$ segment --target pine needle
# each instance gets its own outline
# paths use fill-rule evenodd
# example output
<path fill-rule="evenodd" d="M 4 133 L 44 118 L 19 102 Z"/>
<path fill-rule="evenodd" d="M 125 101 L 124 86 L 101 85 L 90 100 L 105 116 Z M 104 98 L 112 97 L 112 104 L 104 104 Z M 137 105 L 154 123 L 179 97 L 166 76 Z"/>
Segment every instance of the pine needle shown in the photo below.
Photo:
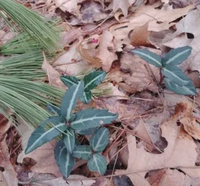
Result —
<path fill-rule="evenodd" d="M 0 105 L 2 104 L 4 105 L 8 108 L 15 114 L 24 120 L 28 123 L 32 124 L 36 128 L 40 122 L 44 120 L 50 115 L 46 109 L 46 105 L 50 103 L 58 105 L 64 94 L 64 90 L 59 90 L 51 86 L 41 82 L 34 82 L 26 80 L 19 79 L 7 76 L 1 76 L 0 74 Z"/>
<path fill-rule="evenodd" d="M 0 75 L 9 76 L 11 76 L 17 78 L 31 80 L 41 80 L 43 77 L 43 80 L 46 76 L 46 74 L 41 68 L 43 61 L 43 57 L 41 52 L 37 51 L 32 51 L 34 52 L 29 52 L 22 54 L 14 55 L 5 59 L 2 61 L 0 61 Z"/>
<path fill-rule="evenodd" d="M 39 15 L 35 12 L 16 2 L 12 0 L 0 0 L 0 15 L 9 25 L 20 33 L 24 32 L 28 34 L 36 43 L 49 52 L 55 52 L 56 50 L 61 48 L 60 43 L 60 39 L 58 34 L 58 30 L 55 30 L 50 23 L 47 22 L 43 17 Z M 13 23 L 17 24 L 15 27 Z"/>

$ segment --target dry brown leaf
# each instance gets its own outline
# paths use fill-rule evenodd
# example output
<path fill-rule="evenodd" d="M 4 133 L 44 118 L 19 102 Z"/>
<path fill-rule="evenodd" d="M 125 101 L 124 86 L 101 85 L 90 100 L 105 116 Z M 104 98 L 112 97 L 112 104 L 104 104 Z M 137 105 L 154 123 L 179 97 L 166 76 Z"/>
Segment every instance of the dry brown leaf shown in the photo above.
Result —
<path fill-rule="evenodd" d="M 60 56 L 54 61 L 53 65 L 55 68 L 57 70 L 62 72 L 62 74 L 71 75 L 76 75 L 86 70 L 90 69 L 90 68 L 86 62 L 82 60 L 81 56 L 78 51 L 77 48 L 79 45 L 78 41 L 69 48 L 69 50 Z"/>
<path fill-rule="evenodd" d="M 108 109 L 110 112 L 114 113 L 118 113 L 118 120 L 119 120 L 126 124 L 130 123 L 130 121 L 133 121 L 134 115 L 137 109 L 137 105 L 128 105 L 119 100 L 115 97 L 110 97 L 112 98 L 104 98 L 97 100 L 95 100 L 97 107 L 102 108 Z"/>
<path fill-rule="evenodd" d="M 77 14 L 79 11 L 78 7 L 78 3 L 82 2 L 84 0 L 54 0 L 56 7 L 57 7 L 63 10 L 64 11 L 71 12 L 69 13 Z"/>
<path fill-rule="evenodd" d="M 108 31 L 104 31 L 100 39 L 99 46 L 99 50 L 97 54 L 97 57 L 101 59 L 102 63 L 102 67 L 104 71 L 108 72 L 110 69 L 113 62 L 114 61 L 118 59 L 116 54 L 115 51 L 114 45 L 113 42 L 113 35 Z"/>
<path fill-rule="evenodd" d="M 135 89 L 135 92 L 140 91 L 146 90 L 150 90 L 154 92 L 156 92 L 158 91 L 158 87 L 156 83 L 159 82 L 160 78 L 160 74 L 159 69 L 149 64 L 139 57 L 138 56 L 134 56 L 128 53 L 123 53 L 123 54 L 120 60 L 121 65 L 121 69 L 126 72 L 130 72 L 130 74 L 127 74 L 127 73 L 122 76 L 123 81 L 132 89 L 132 94 Z M 152 52 L 156 52 L 157 53 L 161 51 L 153 50 Z"/>
<path fill-rule="evenodd" d="M 73 42 L 77 39 L 81 37 L 83 34 L 84 36 L 84 33 L 80 27 L 79 27 L 75 29 L 74 28 L 69 30 L 65 32 L 62 32 L 60 35 L 61 39 L 61 43 L 63 47 L 64 46 L 68 45 Z"/>
<path fill-rule="evenodd" d="M 195 5 L 196 6 L 200 4 L 199 0 L 168 0 L 170 4 L 171 3 L 172 4 L 174 8 L 180 8 L 185 7 L 189 5 Z"/>
<path fill-rule="evenodd" d="M 200 140 L 200 120 L 199 118 L 189 117 L 185 117 L 180 120 L 180 121 L 183 125 L 184 126 L 184 130 L 190 135 L 196 139 Z"/>
<path fill-rule="evenodd" d="M 5 138 L 4 140 L 0 142 L 0 185 L 5 186 L 18 186 L 18 182 L 17 175 L 9 159 L 10 159 L 10 156 L 6 142 Z"/>
<path fill-rule="evenodd" d="M 24 158 L 28 157 L 34 159 L 37 163 L 31 169 L 32 172 L 39 173 L 50 173 L 58 177 L 62 177 L 62 174 L 61 174 L 55 161 L 54 155 L 54 151 L 55 143 L 51 142 L 52 143 L 47 143 L 43 145 L 31 153 L 30 152 L 27 156 L 24 152 L 24 151 L 20 154 L 18 158 L 18 162 L 22 162 Z"/>
<path fill-rule="evenodd" d="M 187 170 L 187 174 L 191 174 L 192 177 L 196 177 L 200 175 L 198 172 L 200 170 L 196 168 L 196 160 L 198 153 L 196 150 L 197 146 L 190 135 L 185 132 L 182 125 L 177 126 L 176 121 L 186 115 L 191 108 L 192 104 L 187 97 L 174 94 L 169 94 L 169 92 L 165 90 L 165 100 L 168 108 L 173 109 L 176 104 L 179 103 L 188 105 L 189 108 L 176 108 L 175 112 L 173 116 L 170 120 L 165 122 L 160 126 L 161 130 L 162 137 L 166 139 L 167 145 L 162 154 L 153 154 L 146 151 L 147 146 L 144 146 L 140 143 L 136 143 L 136 139 L 133 135 L 128 135 L 128 149 L 129 153 L 128 166 L 127 170 L 123 172 L 125 174 L 129 172 L 129 176 L 133 182 L 139 174 L 140 180 L 144 182 L 143 185 L 145 185 L 145 180 L 144 177 L 148 171 L 168 167 L 178 167 L 184 171 Z M 143 125 L 141 128 L 141 123 L 139 123 L 136 128 L 132 131 L 126 131 L 136 135 L 139 139 L 141 135 L 142 140 L 149 142 L 154 141 L 150 137 Z M 154 117 L 155 121 L 160 118 L 164 119 L 165 116 L 160 115 L 158 118 Z M 149 121 L 147 117 L 146 121 L 146 127 L 151 120 L 151 117 Z M 160 133 L 159 135 L 154 134 L 156 135 L 152 137 L 159 137 Z M 117 173 L 122 173 L 121 171 L 117 171 Z M 190 167 L 189 169 L 187 168 L 184 169 L 184 167 Z M 140 134 L 143 130 L 144 134 Z M 131 172 L 134 174 L 130 174 Z"/>
<path fill-rule="evenodd" d="M 99 37 L 101 36 L 97 35 L 94 35 L 90 37 L 84 41 L 80 43 L 80 44 L 77 49 L 79 52 L 83 60 L 84 59 L 87 63 L 88 61 L 89 65 L 95 68 L 99 68 L 102 67 L 102 62 L 100 58 L 96 57 L 97 55 L 98 50 L 96 48 L 98 47 L 99 43 Z"/>
<path fill-rule="evenodd" d="M 46 71 L 48 78 L 49 84 L 54 86 L 57 87 L 64 87 L 64 85 L 60 79 L 61 74 L 54 68 L 52 66 L 47 60 L 45 54 L 43 54 L 44 58 L 43 65 L 42 63 L 42 68 L 45 72 Z"/>
<path fill-rule="evenodd" d="M 56 164 L 54 156 L 54 149 L 56 142 L 54 141 L 45 144 L 40 147 L 27 155 L 24 151 L 28 143 L 28 140 L 34 130 L 34 129 L 29 127 L 29 126 L 23 124 L 19 126 L 19 130 L 23 133 L 22 138 L 22 146 L 23 150 L 18 156 L 18 160 L 16 160 L 20 163 L 22 163 L 24 158 L 28 157 L 31 158 L 36 161 L 36 163 L 31 169 L 32 172 L 37 173 L 50 173 L 58 177 L 61 177 L 62 175 L 59 170 Z"/>
<path fill-rule="evenodd" d="M 191 137 L 186 133 L 184 131 L 181 126 L 177 126 L 174 120 L 170 120 L 172 121 L 165 122 L 161 127 L 162 132 L 162 136 L 166 138 L 168 145 L 163 154 L 152 154 L 145 151 L 144 147 L 140 146 L 142 147 L 137 148 L 136 145 L 135 137 L 130 135 L 131 136 L 128 136 L 129 158 L 127 173 L 129 171 L 137 172 L 142 171 L 148 171 L 161 168 L 168 167 L 196 167 L 195 164 L 196 156 L 197 158 L 196 146 Z"/>
<path fill-rule="evenodd" d="M 86 186 L 92 186 L 93 183 L 95 183 L 95 180 L 83 180 L 87 178 L 86 177 L 79 175 L 70 175 L 67 181 L 62 178 L 63 177 L 55 178 L 48 178 L 45 174 L 41 175 L 43 174 L 40 175 L 36 177 L 34 174 L 34 178 L 32 178 L 30 185 L 31 186 L 63 186 L 77 186 L 81 185 Z M 73 180 L 70 180 L 71 179 Z"/>
<path fill-rule="evenodd" d="M 148 23 L 144 24 L 143 26 L 135 28 L 130 34 L 131 45 L 136 46 L 149 46 L 151 45 L 148 40 L 148 36 L 150 35 L 150 31 L 148 31 Z"/>
<path fill-rule="evenodd" d="M 81 7 L 80 14 L 78 17 L 80 23 L 85 23 L 83 24 L 90 23 L 98 22 L 98 21 L 106 19 L 109 15 L 109 14 L 105 12 L 102 6 L 99 2 L 89 1 L 87 1 L 83 3 Z"/>
<path fill-rule="evenodd" d="M 158 171 L 153 171 L 150 173 L 147 174 L 151 176 L 148 176 L 147 179 L 151 185 L 152 186 L 165 186 L 167 185 L 172 186 L 170 185 L 177 186 L 187 186 L 192 185 L 196 186 L 200 184 L 200 180 L 198 179 L 192 178 L 179 171 L 175 169 L 174 170 L 168 169 L 162 169 Z"/>
<path fill-rule="evenodd" d="M 170 115 L 169 116 L 169 112 L 165 110 L 160 112 L 157 111 L 159 110 L 155 110 L 153 114 L 150 114 L 147 116 L 148 117 L 143 119 L 142 123 L 144 126 L 151 141 L 150 141 L 154 146 L 158 152 L 162 153 L 167 146 L 167 142 L 168 143 L 165 138 L 162 137 L 161 131 L 160 127 L 162 123 L 168 119 Z M 138 136 L 140 134 L 139 131 L 137 132 Z"/>
<path fill-rule="evenodd" d="M 118 113 L 118 120 L 119 120 L 125 124 L 130 125 L 135 123 L 135 125 L 138 124 L 139 120 L 136 124 L 134 118 L 140 119 L 140 116 L 144 114 L 149 110 L 155 107 L 155 105 L 158 105 L 159 99 L 157 98 L 153 98 L 153 96 L 148 96 L 151 94 L 145 95 L 145 92 L 143 96 L 143 94 L 136 96 L 132 96 L 128 101 L 126 98 L 121 100 L 115 96 L 106 98 L 103 98 L 95 100 L 96 106 L 102 108 L 108 109 L 109 111 L 114 113 Z"/>
<path fill-rule="evenodd" d="M 114 13 L 115 12 L 120 9 L 121 9 L 121 10 L 126 18 L 127 14 L 128 16 L 128 9 L 131 5 L 135 3 L 136 0 L 122 0 L 124 1 L 118 0 L 113 0 L 113 1 L 109 6 L 109 8 L 113 9 Z"/>
<path fill-rule="evenodd" d="M 143 5 L 138 8 L 135 14 L 134 14 L 129 18 L 129 22 L 116 25 L 112 26 L 110 29 L 110 31 L 113 35 L 115 39 L 114 40 L 115 45 L 116 43 L 116 47 L 117 51 L 122 51 L 122 48 L 123 44 L 127 44 L 126 45 L 131 43 L 130 39 L 127 37 L 131 31 L 138 27 L 140 27 L 148 23 L 148 31 L 153 31 L 157 32 L 162 31 L 168 29 L 173 25 L 175 25 L 175 21 L 174 23 L 173 21 L 187 14 L 189 10 L 190 10 L 194 7 L 192 5 L 181 9 L 173 9 L 165 8 L 161 9 L 157 9 L 155 8 L 161 4 L 155 3 L 152 5 Z"/>
<path fill-rule="evenodd" d="M 199 19 L 200 13 L 200 6 L 199 6 L 195 9 L 190 11 L 186 16 L 186 17 L 179 21 L 176 25 L 176 31 L 172 36 L 171 34 L 171 39 L 169 36 L 165 36 L 167 41 L 163 43 L 164 45 L 172 48 L 177 47 L 177 44 L 175 46 L 175 42 L 176 41 L 176 43 L 190 44 L 190 45 L 192 48 L 192 53 L 187 61 L 187 68 L 191 69 L 192 70 L 198 70 L 200 73 L 200 65 L 199 61 L 200 55 L 199 49 L 200 47 L 199 42 L 200 44 L 200 34 L 198 31 L 200 28 L 200 23 Z M 188 42 L 188 38 L 186 37 L 180 37 L 181 34 L 185 34 L 183 33 L 188 33 L 193 34 L 194 38 Z M 174 39 L 177 39 L 175 41 L 174 40 Z"/>
<path fill-rule="evenodd" d="M 4 115 L 0 113 L 0 143 L 5 137 L 6 133 L 10 127 L 11 125 L 11 120 L 10 122 L 7 118 L 6 119 Z"/>

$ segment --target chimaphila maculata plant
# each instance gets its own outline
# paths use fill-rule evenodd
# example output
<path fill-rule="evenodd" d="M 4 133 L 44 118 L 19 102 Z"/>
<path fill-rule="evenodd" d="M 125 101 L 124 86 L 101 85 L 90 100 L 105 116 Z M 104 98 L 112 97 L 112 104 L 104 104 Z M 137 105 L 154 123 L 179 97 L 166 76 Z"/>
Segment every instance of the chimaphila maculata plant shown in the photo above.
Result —
<path fill-rule="evenodd" d="M 103 155 L 101 154 L 109 143 L 109 130 L 104 127 L 100 127 L 104 124 L 109 124 L 117 118 L 117 114 L 110 113 L 108 110 L 100 109 L 96 109 L 90 108 L 75 112 L 72 112 L 76 106 L 77 100 L 80 99 L 88 103 L 91 98 L 91 94 L 90 90 L 94 88 L 103 81 L 105 76 L 105 72 L 101 71 L 95 71 L 85 76 L 83 80 L 80 80 L 74 77 L 67 76 L 60 78 L 68 85 L 68 89 L 63 98 L 60 108 L 50 105 L 48 107 L 52 112 L 56 113 L 56 116 L 52 116 L 47 119 L 40 124 L 31 135 L 29 139 L 27 147 L 24 153 L 29 153 L 33 151 L 45 143 L 50 141 L 54 138 L 60 136 L 61 138 L 57 144 L 55 148 L 54 155 L 58 166 L 61 172 L 65 177 L 69 176 L 75 164 L 76 159 L 81 159 L 88 160 L 87 165 L 90 171 L 98 172 L 103 175 L 106 171 L 107 167 L 107 162 Z M 79 135 L 92 135 L 89 141 L 89 145 L 81 144 L 79 141 Z M 51 126 L 49 130 L 49 123 L 51 123 Z"/>
<path fill-rule="evenodd" d="M 179 48 L 173 49 L 168 53 L 163 58 L 154 53 L 149 51 L 150 50 L 143 49 L 139 49 L 131 50 L 130 52 L 136 55 L 137 55 L 149 63 L 161 69 L 161 75 L 162 73 L 164 79 L 164 83 L 167 88 L 172 91 L 178 94 L 183 95 L 196 95 L 196 91 L 194 86 L 190 79 L 189 79 L 177 65 L 181 64 L 184 60 L 186 60 L 191 53 L 191 47 L 187 46 L 183 47 Z"/>

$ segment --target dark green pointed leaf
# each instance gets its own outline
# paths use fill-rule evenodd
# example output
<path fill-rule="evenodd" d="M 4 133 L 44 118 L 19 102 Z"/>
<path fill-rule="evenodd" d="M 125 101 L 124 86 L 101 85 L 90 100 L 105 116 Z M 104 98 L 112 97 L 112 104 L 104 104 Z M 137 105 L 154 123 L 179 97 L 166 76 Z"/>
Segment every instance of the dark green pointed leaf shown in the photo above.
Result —
<path fill-rule="evenodd" d="M 60 108 L 54 105 L 50 104 L 48 104 L 47 107 L 48 110 L 52 113 L 59 115 L 61 115 L 61 113 Z"/>
<path fill-rule="evenodd" d="M 100 71 L 96 71 L 89 73 L 91 74 L 86 75 L 83 80 L 85 85 L 85 90 L 86 92 L 93 89 L 101 83 L 104 79 L 106 75 L 107 74 L 103 71 L 102 71 L 98 70 Z"/>
<path fill-rule="evenodd" d="M 63 138 L 63 141 L 69 153 L 72 153 L 75 147 L 75 133 L 73 129 L 69 128 L 68 128 L 66 132 L 64 133 L 66 133 Z"/>
<path fill-rule="evenodd" d="M 196 95 L 196 90 L 193 84 L 191 83 L 185 86 L 182 86 L 178 85 L 171 81 L 167 78 L 165 78 L 164 81 L 166 87 L 170 90 L 178 94 L 183 95 Z"/>
<path fill-rule="evenodd" d="M 157 67 L 162 67 L 161 57 L 154 53 L 149 51 L 150 50 L 142 49 L 134 49 L 136 50 L 131 50 L 130 52 L 136 55 L 137 55 L 143 59 L 147 62 Z"/>
<path fill-rule="evenodd" d="M 94 154 L 92 158 L 88 161 L 87 165 L 90 171 L 95 172 L 99 172 L 101 175 L 105 174 L 107 167 L 107 163 L 105 158 L 101 154 L 95 153 L 97 154 Z"/>
<path fill-rule="evenodd" d="M 183 73 L 181 69 L 176 66 L 170 66 L 166 68 L 164 68 L 161 70 L 163 75 L 169 79 L 171 81 L 172 81 L 177 84 L 182 86 L 191 83 L 190 79 Z"/>
<path fill-rule="evenodd" d="M 174 49 L 173 49 L 168 53 L 166 55 L 163 59 L 162 61 L 163 61 L 164 66 L 168 67 L 171 66 L 177 65 L 182 63 L 185 59 L 186 60 L 191 53 L 191 50 L 192 48 L 188 46 L 184 46 L 186 47 L 181 47 Z"/>
<path fill-rule="evenodd" d="M 70 174 L 75 164 L 75 160 L 70 153 L 68 153 L 66 148 L 63 142 L 61 141 L 60 140 L 56 146 L 54 153 L 54 156 L 56 160 L 56 162 L 58 166 L 60 171 L 63 175 L 63 176 L 68 177 L 69 177 Z"/>
<path fill-rule="evenodd" d="M 82 130 L 76 130 L 76 133 L 83 135 L 90 135 L 94 134 L 94 132 L 99 128 L 88 128 L 90 129 Z"/>
<path fill-rule="evenodd" d="M 108 110 L 100 109 L 87 109 L 80 111 L 76 113 L 76 116 L 74 121 L 72 121 L 70 126 L 74 129 L 77 130 L 86 130 L 86 129 L 98 127 L 103 124 L 109 124 L 118 117 L 118 116 L 119 115 L 108 112 Z"/>
<path fill-rule="evenodd" d="M 41 127 L 39 127 L 32 133 L 30 138 L 29 139 L 27 147 L 25 151 L 26 155 L 27 154 L 31 152 L 45 143 L 50 141 L 54 138 L 61 134 L 61 132 L 66 130 L 67 129 L 67 125 L 66 127 L 65 123 L 60 123 L 58 124 L 47 131 L 43 130 L 45 129 Z"/>
<path fill-rule="evenodd" d="M 85 92 L 84 90 L 83 96 L 80 98 L 83 103 L 89 104 L 91 101 L 92 95 L 91 91 Z"/>
<path fill-rule="evenodd" d="M 63 83 L 69 88 L 73 85 L 78 85 L 79 81 L 79 79 L 74 76 L 61 76 L 60 78 Z"/>
<path fill-rule="evenodd" d="M 64 123 L 64 119 L 63 121 L 62 117 L 58 116 L 53 116 L 51 117 L 50 117 L 44 121 L 40 123 L 40 125 L 38 126 L 43 127 L 47 127 L 45 126 L 49 123 L 53 123 L 52 124 L 56 125 L 60 123 Z"/>
<path fill-rule="evenodd" d="M 78 85 L 74 85 L 69 88 L 65 94 L 62 101 L 61 106 L 61 113 L 64 118 L 66 118 L 66 119 L 68 122 L 71 116 L 71 113 L 75 106 L 77 102 L 77 99 L 83 95 L 84 84 L 81 80 Z"/>
<path fill-rule="evenodd" d="M 100 152 L 104 150 L 105 149 L 109 142 L 109 130 L 106 128 L 101 128 L 97 130 L 90 139 L 90 145 L 95 152 Z"/>
<path fill-rule="evenodd" d="M 92 157 L 92 151 L 90 146 L 88 145 L 79 145 L 78 147 L 77 145 L 73 152 L 73 156 L 80 159 L 84 159 L 86 160 Z"/>

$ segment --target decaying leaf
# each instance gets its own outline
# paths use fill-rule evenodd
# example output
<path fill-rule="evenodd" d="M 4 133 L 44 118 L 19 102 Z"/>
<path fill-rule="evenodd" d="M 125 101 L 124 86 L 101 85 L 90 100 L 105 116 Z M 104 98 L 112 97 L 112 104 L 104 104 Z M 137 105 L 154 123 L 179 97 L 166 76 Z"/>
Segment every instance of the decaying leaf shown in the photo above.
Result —
<path fill-rule="evenodd" d="M 139 57 L 135 55 L 134 56 L 128 53 L 123 53 L 123 54 L 120 61 L 121 65 L 121 69 L 126 72 L 127 71 L 131 73 L 129 74 L 127 73 L 122 76 L 123 81 L 130 87 L 133 89 L 135 89 L 135 92 L 140 91 L 146 90 L 147 89 L 154 92 L 157 92 L 158 90 L 157 82 L 159 82 L 160 76 L 159 69 L 155 67 L 152 65 L 147 64 L 146 62 Z"/>
<path fill-rule="evenodd" d="M 60 71 L 64 74 L 71 75 L 76 75 L 84 71 L 89 68 L 87 62 L 83 61 L 78 51 L 77 52 L 77 48 L 79 44 L 78 42 L 77 42 L 73 44 L 67 52 L 63 54 L 54 61 L 53 66 L 54 66 L 56 70 Z"/>
<path fill-rule="evenodd" d="M 148 177 L 146 178 L 151 185 L 152 186 L 158 186 L 171 185 L 176 186 L 193 185 L 199 185 L 200 183 L 200 179 L 196 178 L 192 178 L 182 172 L 179 171 L 175 169 L 162 169 L 160 170 L 152 171 L 148 173 Z"/>
<path fill-rule="evenodd" d="M 193 39 L 192 40 L 191 38 L 189 43 L 192 48 L 192 53 L 187 61 L 187 65 L 186 69 L 196 70 L 200 72 L 199 57 L 200 59 L 199 52 L 199 47 L 200 35 L 198 31 L 196 31 L 200 29 L 199 19 L 198 19 L 200 15 L 200 6 L 199 6 L 195 9 L 190 11 L 186 16 L 186 17 L 179 21 L 176 25 L 176 32 L 172 35 L 165 38 L 166 43 L 162 43 L 165 44 L 163 45 L 173 48 L 178 46 L 174 44 L 176 38 L 177 42 L 175 43 L 185 43 L 188 41 L 188 37 L 181 37 L 179 36 L 186 33 L 191 34 L 192 34 Z"/>
<path fill-rule="evenodd" d="M 127 37 L 135 28 L 140 27 L 148 23 L 148 31 L 153 31 L 157 32 L 169 29 L 171 26 L 175 25 L 175 20 L 183 16 L 188 13 L 188 11 L 192 9 L 194 7 L 191 5 L 184 8 L 176 9 L 171 9 L 170 6 L 168 10 L 167 8 L 159 9 L 155 8 L 161 5 L 159 3 L 155 3 L 152 5 L 143 5 L 138 8 L 136 12 L 136 13 L 129 17 L 129 21 L 126 23 L 122 23 L 117 25 L 113 25 L 109 30 L 113 34 L 114 38 L 114 42 L 116 46 L 116 50 L 118 51 L 122 51 L 123 44 L 127 44 L 126 45 L 131 43 L 130 38 Z"/>
<path fill-rule="evenodd" d="M 114 12 L 120 9 L 121 9 L 121 10 L 126 18 L 127 14 L 128 16 L 128 9 L 134 2 L 135 4 L 135 0 L 122 0 L 124 1 L 116 0 L 112 0 L 114 1 L 110 4 L 110 8 L 112 8 Z"/>
<path fill-rule="evenodd" d="M 54 0 L 56 7 L 58 7 L 64 11 L 68 11 L 68 12 L 76 14 L 79 10 L 78 9 L 78 3 L 84 1 L 82 0 L 75 0 L 71 1 L 67 0 L 68 1 L 64 0 Z"/>
<path fill-rule="evenodd" d="M 45 54 L 42 55 L 44 55 L 44 59 L 42 67 L 42 69 L 47 72 L 49 84 L 55 86 L 60 87 L 64 86 L 60 79 L 61 74 L 55 69 L 52 66 L 47 60 Z"/>
<path fill-rule="evenodd" d="M 101 59 L 102 63 L 102 67 L 104 71 L 108 72 L 110 69 L 113 62 L 113 61 L 118 59 L 116 54 L 115 51 L 114 45 L 113 42 L 113 35 L 108 31 L 106 31 L 102 34 L 99 45 L 99 50 L 97 54 L 97 57 Z"/>

